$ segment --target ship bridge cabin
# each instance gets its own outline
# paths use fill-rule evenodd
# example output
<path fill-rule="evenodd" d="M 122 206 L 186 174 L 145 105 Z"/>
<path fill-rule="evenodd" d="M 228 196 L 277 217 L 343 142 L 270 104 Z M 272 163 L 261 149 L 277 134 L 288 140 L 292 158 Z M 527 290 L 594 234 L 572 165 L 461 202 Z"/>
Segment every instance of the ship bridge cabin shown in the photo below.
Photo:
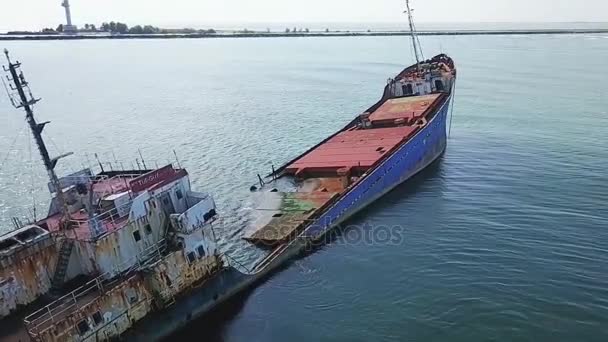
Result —
<path fill-rule="evenodd" d="M 94 272 L 115 274 L 132 267 L 142 253 L 165 242 L 171 223 L 171 216 L 189 214 L 193 216 L 199 229 L 215 217 L 215 204 L 211 196 L 192 191 L 187 171 L 183 169 L 175 169 L 171 164 L 156 170 L 133 172 L 106 172 L 90 178 L 88 182 L 83 185 L 81 175 L 87 175 L 91 171 L 85 170 L 62 179 L 62 186 L 66 186 L 63 193 L 67 195 L 70 213 L 68 221 L 59 211 L 38 224 L 52 232 L 59 232 L 77 243 L 78 262 L 69 265 L 67 275 L 69 277 L 79 273 L 89 274 Z M 213 242 L 205 239 L 206 253 L 215 254 L 215 246 Z M 188 220 L 182 218 L 188 224 L 195 225 Z"/>
<path fill-rule="evenodd" d="M 102 172 L 94 176 L 89 168 L 59 179 L 69 216 L 58 203 L 57 192 L 51 185 L 48 189 L 54 194 L 47 217 L 35 223 L 0 237 L 0 317 L 7 315 L 19 306 L 29 304 L 52 289 L 59 290 L 65 282 L 84 277 L 110 279 L 124 272 L 138 267 L 153 257 L 157 258 L 175 251 L 184 255 L 184 259 L 198 260 L 201 256 L 216 256 L 217 248 L 210 225 L 216 218 L 216 210 L 213 198 L 208 194 L 192 191 L 187 171 L 169 165 L 155 170 Z"/>
<path fill-rule="evenodd" d="M 390 92 L 390 97 L 414 96 L 425 95 L 436 93 L 445 93 L 450 92 L 453 86 L 454 78 L 454 65 L 452 59 L 445 55 L 438 55 L 438 56 L 420 63 L 419 65 L 415 65 L 406 69 L 395 78 L 389 80 L 389 85 L 387 90 Z"/>
<path fill-rule="evenodd" d="M 171 305 L 180 294 L 204 281 L 221 267 L 212 226 L 217 217 L 214 199 L 209 194 L 192 191 L 187 171 L 169 165 L 160 169 L 140 172 L 113 172 L 91 176 L 89 169 L 61 179 L 71 212 L 67 219 L 61 212 L 52 212 L 49 217 L 37 223 L 59 237 L 60 246 L 52 283 L 82 275 L 94 275 L 93 280 L 26 317 L 25 326 L 29 335 L 41 340 L 76 341 L 89 340 L 98 336 L 117 337 L 136 322 L 152 312 Z"/>

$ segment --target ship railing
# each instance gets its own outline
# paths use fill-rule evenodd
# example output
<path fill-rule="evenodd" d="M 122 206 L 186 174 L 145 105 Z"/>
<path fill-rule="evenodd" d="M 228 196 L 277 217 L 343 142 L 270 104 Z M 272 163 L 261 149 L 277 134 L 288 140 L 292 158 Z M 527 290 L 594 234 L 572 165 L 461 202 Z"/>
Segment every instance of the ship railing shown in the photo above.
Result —
<path fill-rule="evenodd" d="M 94 217 L 101 221 L 106 221 L 110 220 L 112 223 L 116 224 L 116 219 L 123 219 L 128 216 L 131 207 L 134 201 L 130 200 L 130 201 L 118 207 L 113 208 L 105 212 L 99 214 Z M 121 217 L 120 214 L 122 212 L 127 213 Z"/>
<path fill-rule="evenodd" d="M 148 171 L 152 171 L 158 169 L 163 166 L 167 164 L 167 160 L 147 160 L 147 164 L 146 166 L 139 164 L 142 160 L 134 160 L 127 161 L 123 160 L 119 160 L 112 158 L 113 160 L 104 159 L 92 164 L 88 167 L 92 171 L 96 173 L 107 172 L 118 172 L 141 171 L 139 172 Z M 142 175 L 143 173 L 138 174 Z"/>
<path fill-rule="evenodd" d="M 120 319 L 124 318 L 124 316 L 128 316 L 130 312 L 136 311 L 141 307 L 151 302 L 150 297 L 146 296 L 134 304 L 128 309 L 119 314 L 114 317 L 109 321 L 96 329 L 87 335 L 82 338 L 82 341 L 87 341 L 91 338 L 94 337 L 93 341 L 105 341 L 108 337 L 112 337 L 116 338 L 121 336 L 125 331 L 117 331 L 116 335 L 108 336 L 100 336 L 100 333 L 104 331 L 104 328 L 116 323 Z"/>
<path fill-rule="evenodd" d="M 130 181 L 143 175 L 139 174 L 121 174 L 112 177 L 106 176 L 108 175 L 103 175 L 97 176 L 97 181 L 112 181 L 116 179 L 119 179 L 123 181 L 126 189 L 127 191 L 130 187 Z M 112 182 L 110 182 L 110 190 L 112 191 L 107 191 L 102 194 L 102 198 L 106 196 L 106 195 L 113 194 L 115 189 L 112 186 Z"/>
<path fill-rule="evenodd" d="M 78 240 L 83 240 L 78 238 L 78 236 L 74 231 L 74 229 L 79 230 L 83 228 L 90 229 L 92 222 L 97 222 L 100 226 L 101 230 L 100 234 L 122 228 L 127 224 L 129 215 L 128 213 L 133 203 L 132 200 L 120 206 L 111 209 L 105 212 L 95 215 L 93 219 L 79 220 L 74 219 L 70 220 L 70 225 L 72 228 L 73 233 L 70 237 L 68 233 L 68 237 Z M 119 214 L 122 212 L 127 212 L 127 214 L 122 216 Z"/>
<path fill-rule="evenodd" d="M 243 274 L 252 274 L 253 270 L 234 258 L 226 254 L 222 253 L 221 256 L 222 261 L 227 265 L 233 267 Z"/>
<path fill-rule="evenodd" d="M 125 174 L 121 174 L 110 177 L 106 175 L 101 175 L 93 176 L 94 179 L 101 180 L 106 180 L 118 178 L 133 179 L 142 176 L 142 174 L 128 173 L 123 173 Z M 114 171 L 120 171 L 118 170 L 111 170 Z"/>
<path fill-rule="evenodd" d="M 123 281 L 124 276 L 150 265 L 159 260 L 163 257 L 167 249 L 167 240 L 162 240 L 157 243 L 150 246 L 127 261 L 120 264 L 111 271 L 106 272 L 73 291 L 56 300 L 44 307 L 26 317 L 24 322 L 29 333 L 35 335 L 58 322 L 60 322 L 70 315 L 81 310 L 81 308 L 86 307 L 95 301 L 107 291 Z"/>

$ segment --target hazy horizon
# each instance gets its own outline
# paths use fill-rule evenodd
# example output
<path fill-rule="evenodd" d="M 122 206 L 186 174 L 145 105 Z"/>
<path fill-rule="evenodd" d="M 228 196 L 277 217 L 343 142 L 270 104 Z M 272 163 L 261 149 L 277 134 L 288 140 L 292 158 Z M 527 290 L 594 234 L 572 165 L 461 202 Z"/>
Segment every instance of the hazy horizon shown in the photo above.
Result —
<path fill-rule="evenodd" d="M 243 0 L 232 0 L 221 2 L 190 0 L 174 0 L 170 2 L 152 2 L 144 0 L 110 0 L 92 3 L 81 0 L 70 0 L 73 22 L 80 27 L 87 23 L 98 24 L 108 21 L 121 21 L 130 25 L 147 24 L 163 27 L 224 28 L 236 29 L 248 25 L 255 28 L 312 24 L 321 24 L 337 26 L 352 25 L 372 28 L 385 25 L 405 25 L 404 0 L 383 0 L 376 3 L 360 0 L 309 0 L 303 4 L 276 0 L 261 0 L 254 2 Z M 568 0 L 495 0 L 490 4 L 484 0 L 461 0 L 456 4 L 449 0 L 412 0 L 415 18 L 419 25 L 456 24 L 549 24 L 603 24 L 608 22 L 608 0 L 582 0 L 575 2 Z M 29 30 L 39 30 L 45 27 L 54 28 L 65 22 L 65 14 L 60 0 L 49 0 L 42 3 L 38 0 L 22 0 L 3 5 L 3 10 L 0 14 L 0 31 Z M 347 27 L 336 27 L 343 30 Z"/>
<path fill-rule="evenodd" d="M 146 22 L 122 21 L 130 26 L 139 25 L 146 25 L 150 24 L 165 29 L 179 29 L 183 28 L 224 30 L 225 31 L 247 30 L 281 32 L 287 28 L 309 29 L 314 32 L 329 29 L 333 31 L 365 31 L 369 30 L 376 31 L 392 31 L 409 30 L 407 22 L 288 22 L 222 22 L 158 24 Z M 608 30 L 608 22 L 506 22 L 417 22 L 417 31 L 448 30 L 520 30 L 580 29 L 597 29 Z M 46 27 L 56 29 L 56 25 L 29 28 L 25 27 L 17 28 L 7 28 L 0 25 L 0 33 L 5 33 L 11 31 L 27 31 L 34 32 L 39 31 Z M 97 26 L 104 22 L 108 22 L 112 20 L 97 22 L 86 22 L 86 24 L 93 24 Z M 79 28 L 83 27 L 85 23 L 83 23 Z"/>

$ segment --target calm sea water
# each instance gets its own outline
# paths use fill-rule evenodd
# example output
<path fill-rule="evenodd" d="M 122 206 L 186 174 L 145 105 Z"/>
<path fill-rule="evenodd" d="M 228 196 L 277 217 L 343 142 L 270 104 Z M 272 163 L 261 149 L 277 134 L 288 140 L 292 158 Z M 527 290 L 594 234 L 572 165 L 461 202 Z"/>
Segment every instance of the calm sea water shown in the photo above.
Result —
<path fill-rule="evenodd" d="M 194 324 L 189 331 L 206 340 L 235 341 L 608 341 L 608 174 L 608 82 L 608 35 L 556 36 L 422 37 L 426 53 L 443 51 L 453 55 L 460 70 L 450 144 L 442 160 L 362 213 L 330 244 L 293 263 L 217 313 Z M 286 161 L 327 136 L 378 99 L 387 79 L 413 61 L 405 37 L 344 38 L 13 42 L 3 43 L 23 64 L 35 94 L 44 98 L 36 108 L 40 119 L 52 121 L 46 132 L 53 153 L 73 151 L 78 155 L 61 162 L 62 170 L 95 163 L 94 152 L 103 160 L 130 166 L 140 148 L 148 165 L 174 160 L 172 149 L 177 151 L 181 164 L 189 169 L 195 187 L 214 193 L 228 224 L 223 234 L 236 236 L 247 211 L 248 186 L 261 174 Z M 11 108 L 5 97 L 0 97 L 0 222 L 4 231 L 10 229 L 10 216 L 29 216 L 28 208 L 36 204 L 38 216 L 46 210 L 44 172 L 24 126 L 23 114 Z M 359 239 L 366 231 L 398 226 L 403 229 L 397 244 Z M 245 250 L 242 259 L 255 257 Z"/>

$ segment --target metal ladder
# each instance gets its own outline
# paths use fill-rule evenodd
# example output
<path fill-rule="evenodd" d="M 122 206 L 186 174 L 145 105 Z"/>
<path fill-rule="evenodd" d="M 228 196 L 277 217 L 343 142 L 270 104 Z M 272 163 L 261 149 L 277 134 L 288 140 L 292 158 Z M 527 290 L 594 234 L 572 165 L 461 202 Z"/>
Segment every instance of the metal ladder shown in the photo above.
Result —
<path fill-rule="evenodd" d="M 67 239 L 63 239 L 58 257 L 54 274 L 52 281 L 51 291 L 54 292 L 58 291 L 63 286 L 71 254 L 74 247 L 74 241 L 66 238 Z"/>

